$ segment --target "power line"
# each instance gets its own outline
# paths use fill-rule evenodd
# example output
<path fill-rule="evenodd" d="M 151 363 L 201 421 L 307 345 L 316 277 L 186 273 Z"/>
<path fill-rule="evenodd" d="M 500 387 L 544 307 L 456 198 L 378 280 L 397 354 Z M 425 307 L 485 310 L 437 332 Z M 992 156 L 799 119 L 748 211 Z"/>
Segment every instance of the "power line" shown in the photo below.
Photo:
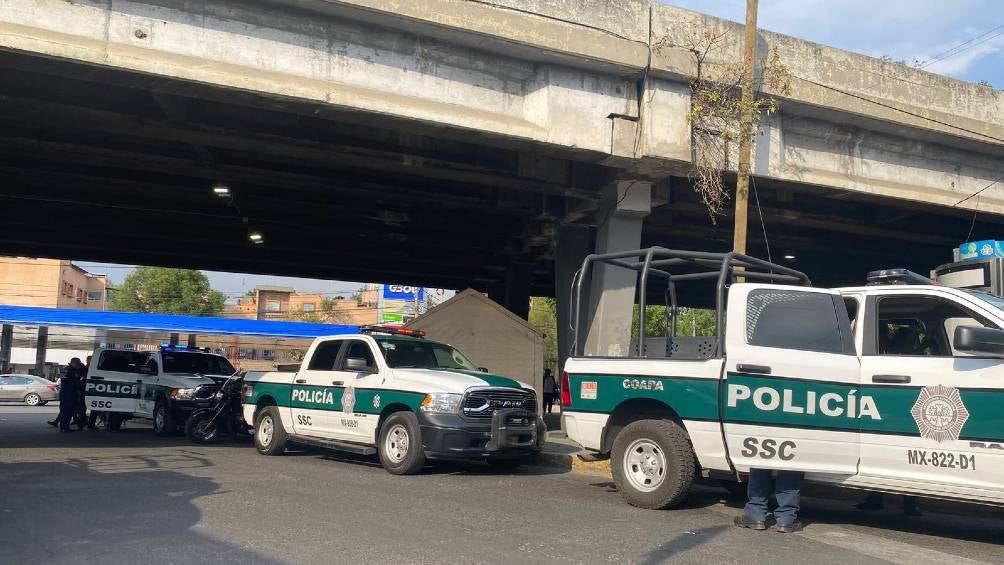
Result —
<path fill-rule="evenodd" d="M 922 62 L 917 68 L 923 69 L 937 62 L 943 61 L 1004 34 L 1004 32 L 993 34 L 996 31 L 1004 28 L 1004 24 L 1001 24 L 982 34 L 959 44 Z"/>

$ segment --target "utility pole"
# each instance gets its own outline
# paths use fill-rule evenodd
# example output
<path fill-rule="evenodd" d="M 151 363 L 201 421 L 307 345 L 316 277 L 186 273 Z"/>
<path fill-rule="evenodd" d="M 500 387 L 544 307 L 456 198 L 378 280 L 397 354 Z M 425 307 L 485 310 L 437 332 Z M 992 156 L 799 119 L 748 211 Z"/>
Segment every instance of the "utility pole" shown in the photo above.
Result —
<path fill-rule="evenodd" d="M 755 76 L 756 30 L 758 0 L 747 0 L 746 19 L 741 97 L 742 111 L 740 127 L 737 185 L 735 204 L 734 239 L 734 251 L 743 254 L 747 253 L 747 226 L 751 147 L 751 134 Z"/>

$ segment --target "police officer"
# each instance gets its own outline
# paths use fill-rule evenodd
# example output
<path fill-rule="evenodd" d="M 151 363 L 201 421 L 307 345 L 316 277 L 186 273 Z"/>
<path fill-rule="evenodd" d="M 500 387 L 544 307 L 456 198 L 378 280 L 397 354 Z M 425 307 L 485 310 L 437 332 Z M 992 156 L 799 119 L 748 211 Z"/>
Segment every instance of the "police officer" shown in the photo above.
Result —
<path fill-rule="evenodd" d="M 59 414 L 55 422 L 48 423 L 59 426 L 60 432 L 67 432 L 74 431 L 70 427 L 71 420 L 76 416 L 79 406 L 78 399 L 82 393 L 83 385 L 81 377 L 83 366 L 79 358 L 73 357 L 64 372 L 60 382 L 59 407 Z"/>
<path fill-rule="evenodd" d="M 777 470 L 773 476 L 771 470 L 763 469 L 751 469 L 748 484 L 748 501 L 744 508 L 743 514 L 733 519 L 736 526 L 757 530 L 765 530 L 768 511 L 768 498 L 773 492 L 778 505 L 774 512 L 777 532 L 792 533 L 803 530 L 803 524 L 797 519 L 800 506 L 800 486 L 803 476 L 803 472 Z"/>

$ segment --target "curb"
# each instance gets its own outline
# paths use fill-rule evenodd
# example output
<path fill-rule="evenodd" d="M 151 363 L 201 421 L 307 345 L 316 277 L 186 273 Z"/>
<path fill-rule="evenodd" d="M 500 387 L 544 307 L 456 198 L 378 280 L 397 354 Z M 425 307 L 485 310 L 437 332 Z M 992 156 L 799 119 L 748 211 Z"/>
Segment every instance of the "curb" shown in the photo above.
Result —
<path fill-rule="evenodd" d="M 536 455 L 535 464 L 540 466 L 553 467 L 580 473 L 610 477 L 611 473 L 610 460 L 590 462 L 583 461 L 574 454 L 569 454 L 542 452 Z"/>

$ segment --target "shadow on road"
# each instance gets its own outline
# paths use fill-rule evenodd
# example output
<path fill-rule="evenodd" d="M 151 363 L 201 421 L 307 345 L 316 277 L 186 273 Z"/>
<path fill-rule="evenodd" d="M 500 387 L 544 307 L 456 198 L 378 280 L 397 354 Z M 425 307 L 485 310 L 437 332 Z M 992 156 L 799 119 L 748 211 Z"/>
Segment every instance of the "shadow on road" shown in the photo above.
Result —
<path fill-rule="evenodd" d="M 684 532 L 643 556 L 639 563 L 643 565 L 653 565 L 665 562 L 673 558 L 677 558 L 684 553 L 709 542 L 728 529 L 728 526 L 713 526 L 692 531 Z"/>
<path fill-rule="evenodd" d="M 0 563 L 101 562 L 128 563 L 217 561 L 227 563 L 269 562 L 253 551 L 208 538 L 192 529 L 201 520 L 201 512 L 194 502 L 197 498 L 215 495 L 219 485 L 211 479 L 189 475 L 185 472 L 213 466 L 210 462 L 197 454 L 174 453 L 166 455 L 138 455 L 89 457 L 52 461 L 0 463 L 0 484 L 4 485 L 0 504 Z"/>

